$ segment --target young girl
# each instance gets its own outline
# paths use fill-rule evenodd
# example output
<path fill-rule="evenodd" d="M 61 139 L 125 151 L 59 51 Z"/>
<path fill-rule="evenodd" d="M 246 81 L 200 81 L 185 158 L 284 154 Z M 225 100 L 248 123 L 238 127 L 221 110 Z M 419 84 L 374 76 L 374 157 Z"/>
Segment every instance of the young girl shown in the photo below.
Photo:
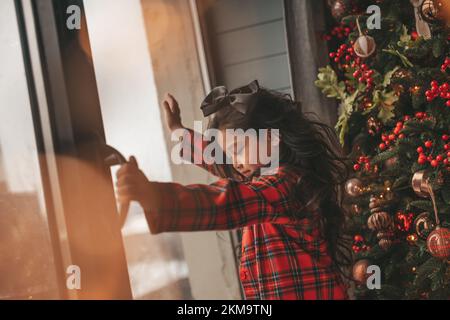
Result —
<path fill-rule="evenodd" d="M 339 189 L 346 176 L 346 168 L 332 129 L 325 125 L 307 118 L 301 111 L 300 105 L 285 95 L 260 88 L 256 81 L 249 85 L 229 92 L 223 87 L 215 88 L 202 104 L 204 116 L 212 114 L 209 128 L 226 129 L 279 129 L 279 167 L 269 175 L 259 175 L 262 164 L 249 163 L 248 150 L 244 156 L 235 152 L 231 156 L 233 165 L 208 165 L 203 162 L 202 167 L 222 178 L 210 185 L 197 184 L 184 186 L 176 183 L 150 182 L 138 168 L 135 158 L 118 170 L 118 195 L 120 201 L 137 200 L 144 209 L 152 234 L 173 231 L 227 230 L 242 228 L 242 252 L 240 264 L 240 279 L 247 299 L 347 299 L 346 289 L 341 277 L 340 269 L 346 261 L 348 254 L 340 236 L 344 217 L 339 198 Z M 163 102 L 168 127 L 172 131 L 183 128 L 178 103 L 170 94 Z M 205 145 L 192 145 L 193 156 L 204 149 Z M 190 142 L 190 131 L 186 131 L 183 140 Z"/>

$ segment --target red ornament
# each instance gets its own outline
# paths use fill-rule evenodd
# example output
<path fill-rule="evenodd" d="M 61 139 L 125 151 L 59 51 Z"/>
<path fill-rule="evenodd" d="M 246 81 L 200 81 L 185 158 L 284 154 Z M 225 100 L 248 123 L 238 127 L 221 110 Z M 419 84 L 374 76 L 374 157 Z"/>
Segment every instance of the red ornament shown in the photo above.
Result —
<path fill-rule="evenodd" d="M 433 144 L 433 142 L 431 141 L 426 141 L 425 144 L 426 149 L 427 148 L 431 148 Z"/>
<path fill-rule="evenodd" d="M 430 233 L 427 239 L 427 248 L 431 255 L 437 258 L 444 259 L 448 259 L 450 256 L 450 230 L 446 228 L 440 227 L 438 226 L 434 231 Z"/>
<path fill-rule="evenodd" d="M 379 149 L 383 151 L 384 150 L 386 149 L 386 144 L 385 143 L 381 143 L 379 146 Z"/>
<path fill-rule="evenodd" d="M 395 217 L 395 222 L 396 226 L 399 231 L 405 232 L 409 231 L 410 228 L 413 221 L 413 215 L 412 213 L 408 213 L 398 212 Z"/>

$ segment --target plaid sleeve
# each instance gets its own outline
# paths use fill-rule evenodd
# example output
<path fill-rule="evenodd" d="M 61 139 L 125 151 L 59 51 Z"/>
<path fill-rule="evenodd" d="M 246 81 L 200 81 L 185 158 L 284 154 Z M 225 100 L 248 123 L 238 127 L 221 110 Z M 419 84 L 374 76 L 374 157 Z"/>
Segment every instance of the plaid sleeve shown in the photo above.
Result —
<path fill-rule="evenodd" d="M 216 164 L 216 165 L 207 163 L 203 155 L 204 150 L 208 146 L 209 142 L 204 140 L 203 135 L 194 131 L 190 129 L 185 129 L 180 137 L 181 145 L 181 150 L 180 154 L 183 160 L 184 160 L 199 166 L 214 175 L 222 178 L 227 177 L 235 177 L 239 179 L 236 174 L 231 164 L 226 164 L 226 155 L 222 150 L 222 158 L 225 162 L 222 164 Z M 189 152 L 183 152 L 183 150 L 187 150 Z"/>
<path fill-rule="evenodd" d="M 267 223 L 290 224 L 294 219 L 285 213 L 290 210 L 291 202 L 288 197 L 290 187 L 288 183 L 274 176 L 267 176 L 249 183 L 244 183 L 229 179 L 222 179 L 212 185 L 204 185 L 198 184 L 185 186 L 175 183 L 164 183 L 152 182 L 152 186 L 158 194 L 159 198 L 158 205 L 150 212 L 145 212 L 152 234 L 163 232 L 178 231 L 228 230 L 256 224 Z"/>

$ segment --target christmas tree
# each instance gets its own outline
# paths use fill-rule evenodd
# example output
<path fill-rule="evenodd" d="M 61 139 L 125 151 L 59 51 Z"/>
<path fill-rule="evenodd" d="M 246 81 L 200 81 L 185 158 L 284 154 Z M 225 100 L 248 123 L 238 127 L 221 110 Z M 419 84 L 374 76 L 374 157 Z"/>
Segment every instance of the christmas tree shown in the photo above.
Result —
<path fill-rule="evenodd" d="M 450 164 L 450 31 L 450 1 L 438 0 L 336 0 L 327 2 L 336 24 L 324 38 L 329 42 L 331 64 L 319 70 L 317 85 L 325 95 L 338 101 L 339 117 L 336 127 L 341 143 L 348 152 L 354 172 L 345 187 L 347 195 L 345 203 L 348 208 L 347 231 L 353 238 L 355 294 L 357 299 L 450 299 Z M 381 286 L 375 289 L 367 287 L 367 268 L 371 265 L 379 266 L 381 274 Z"/>

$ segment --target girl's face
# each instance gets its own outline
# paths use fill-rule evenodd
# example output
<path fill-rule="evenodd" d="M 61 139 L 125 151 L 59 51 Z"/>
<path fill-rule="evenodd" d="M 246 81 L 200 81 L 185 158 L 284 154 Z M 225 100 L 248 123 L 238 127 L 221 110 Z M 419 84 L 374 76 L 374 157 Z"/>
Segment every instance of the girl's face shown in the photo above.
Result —
<path fill-rule="evenodd" d="M 234 134 L 230 135 L 226 130 L 221 130 L 222 134 L 222 138 L 220 142 L 221 147 L 228 157 L 232 159 L 234 169 L 247 178 L 251 177 L 264 165 L 261 161 L 260 157 L 260 149 L 266 149 L 261 151 L 270 157 L 270 135 L 259 136 L 254 132 L 247 132 L 244 134 Z"/>

